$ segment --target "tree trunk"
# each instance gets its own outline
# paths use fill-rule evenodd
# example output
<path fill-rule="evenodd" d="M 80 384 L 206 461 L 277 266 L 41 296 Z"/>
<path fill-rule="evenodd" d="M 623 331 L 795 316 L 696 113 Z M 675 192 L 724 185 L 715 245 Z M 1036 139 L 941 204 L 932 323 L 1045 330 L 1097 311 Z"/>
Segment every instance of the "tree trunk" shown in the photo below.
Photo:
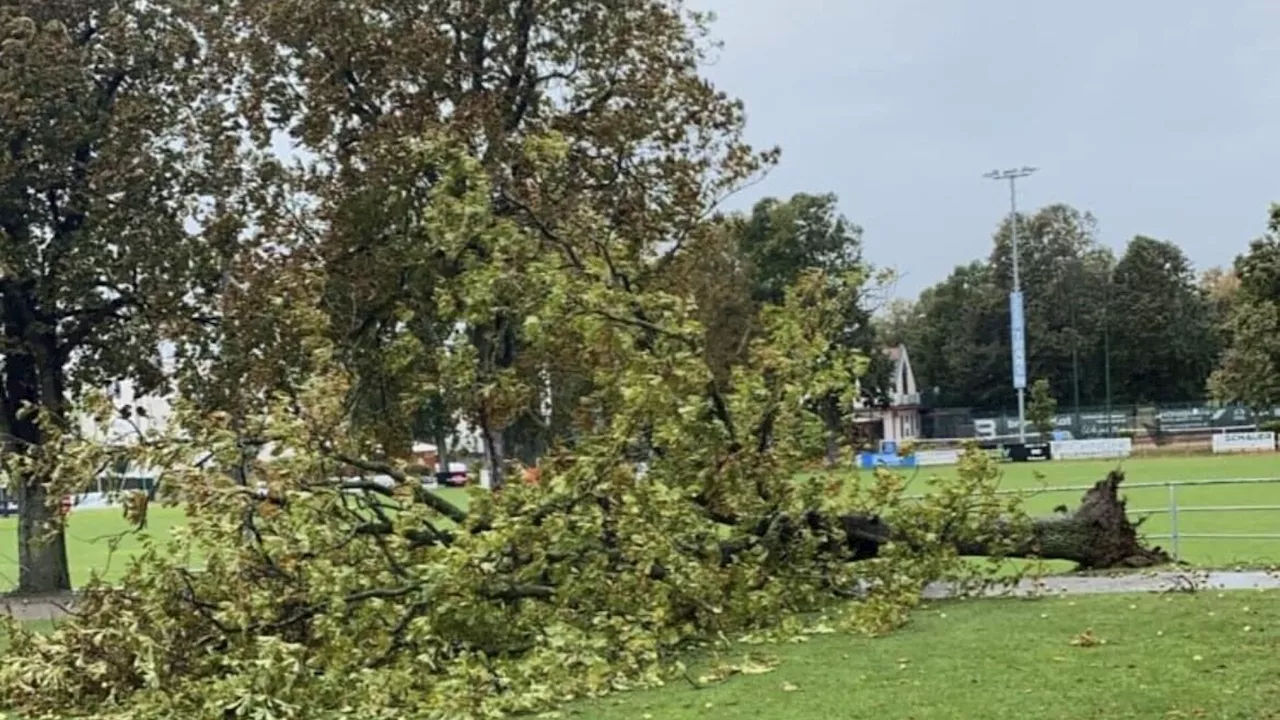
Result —
<path fill-rule="evenodd" d="M 1029 535 L 1012 548 L 999 548 L 992 543 L 956 538 L 952 540 L 960 554 L 968 556 L 990 556 L 1002 553 L 1006 557 L 1068 560 L 1076 563 L 1083 569 L 1151 567 L 1172 562 L 1170 557 L 1161 547 L 1147 547 L 1138 535 L 1138 525 L 1129 520 L 1125 511 L 1125 501 L 1118 496 L 1118 487 L 1124 480 L 1123 472 L 1113 471 L 1085 493 L 1080 505 L 1076 510 L 1033 520 Z M 852 515 L 839 518 L 847 538 L 845 551 L 854 559 L 874 557 L 880 544 L 895 540 L 909 542 L 877 517 Z M 822 518 L 809 518 L 810 525 L 825 523 Z M 1004 528 L 989 528 L 1000 535 Z M 1010 525 L 1009 532 L 1017 531 Z"/>
<path fill-rule="evenodd" d="M 17 481 L 19 582 L 17 593 L 21 595 L 38 595 L 60 593 L 70 590 L 69 567 L 65 539 L 57 502 L 50 503 L 45 487 L 37 478 L 23 478 Z"/>
<path fill-rule="evenodd" d="M 1130 521 L 1126 514 L 1126 502 L 1118 496 L 1118 488 L 1125 478 L 1121 471 L 1114 471 L 1085 493 L 1080 505 L 1076 510 L 1047 518 L 1038 518 L 1033 523 L 1031 537 L 1014 549 L 1013 556 L 1075 561 L 1082 569 L 1129 567 L 1149 567 L 1170 562 L 1171 558 L 1162 548 L 1145 546 L 1138 534 L 1138 525 Z M 957 544 L 963 555 L 991 555 L 993 550 L 982 543 L 961 543 Z"/>
<path fill-rule="evenodd" d="M 487 416 L 484 416 L 481 422 L 480 427 L 485 458 L 485 466 L 489 474 L 491 490 L 499 490 L 505 484 L 505 464 L 506 458 L 504 437 L 505 433 L 503 428 L 495 428 L 491 426 Z"/>
<path fill-rule="evenodd" d="M 6 350 L 2 366 L 3 384 L 0 390 L 0 453 L 25 453 L 38 449 L 43 444 L 43 433 L 35 416 L 22 410 L 28 405 L 51 411 L 55 417 L 61 417 L 64 408 L 62 355 L 56 336 L 46 323 L 39 321 L 31 288 L 20 283 L 10 283 L 3 288 L 0 318 Z M 24 474 L 12 478 L 12 490 L 18 506 L 19 594 L 57 593 L 70 590 L 68 562 L 64 535 L 57 502 L 49 503 L 45 477 Z"/>
<path fill-rule="evenodd" d="M 828 469 L 834 467 L 840 462 L 840 436 L 842 427 L 840 410 L 837 397 L 832 396 L 823 399 L 822 415 L 825 428 L 825 464 Z"/>
<path fill-rule="evenodd" d="M 438 472 L 442 472 L 447 474 L 451 472 L 452 455 L 449 447 L 450 435 L 442 424 L 436 431 L 435 436 L 439 466 Z"/>

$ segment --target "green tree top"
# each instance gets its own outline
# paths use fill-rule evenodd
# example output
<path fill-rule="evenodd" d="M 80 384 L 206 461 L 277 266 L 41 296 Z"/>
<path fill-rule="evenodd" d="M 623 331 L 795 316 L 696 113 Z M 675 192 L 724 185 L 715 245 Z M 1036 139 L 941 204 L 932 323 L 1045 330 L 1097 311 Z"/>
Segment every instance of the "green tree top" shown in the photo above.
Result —
<path fill-rule="evenodd" d="M 1047 436 L 1054 430 L 1054 419 L 1057 412 L 1058 404 L 1052 393 L 1051 385 L 1046 378 L 1039 378 L 1032 384 L 1026 414 L 1034 429 L 1043 437 Z"/>

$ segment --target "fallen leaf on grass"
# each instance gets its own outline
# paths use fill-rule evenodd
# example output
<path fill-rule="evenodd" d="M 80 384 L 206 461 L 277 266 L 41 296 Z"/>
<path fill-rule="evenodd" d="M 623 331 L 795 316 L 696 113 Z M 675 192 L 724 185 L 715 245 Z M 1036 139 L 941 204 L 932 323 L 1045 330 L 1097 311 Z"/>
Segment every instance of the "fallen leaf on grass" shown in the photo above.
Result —
<path fill-rule="evenodd" d="M 766 655 L 752 654 L 745 657 L 741 663 L 737 664 L 720 663 L 712 667 L 707 674 L 700 676 L 697 680 L 697 685 L 704 686 L 716 684 L 724 681 L 735 675 L 761 675 L 771 672 L 778 667 L 778 659 Z"/>
<path fill-rule="evenodd" d="M 1091 629 L 1087 629 L 1078 635 L 1070 641 L 1071 646 L 1084 647 L 1093 647 L 1106 644 L 1106 640 L 1097 637 Z"/>
<path fill-rule="evenodd" d="M 780 688 L 785 692 L 793 692 L 798 691 L 799 687 L 789 682 L 784 682 Z"/>

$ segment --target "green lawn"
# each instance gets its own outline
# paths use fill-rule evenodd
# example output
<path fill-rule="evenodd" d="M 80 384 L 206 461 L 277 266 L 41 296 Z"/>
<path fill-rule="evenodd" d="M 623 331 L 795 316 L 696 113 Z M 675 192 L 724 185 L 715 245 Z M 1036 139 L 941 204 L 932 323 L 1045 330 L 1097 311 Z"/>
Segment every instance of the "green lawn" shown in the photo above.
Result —
<path fill-rule="evenodd" d="M 630 693 L 566 708 L 563 716 L 608 720 L 734 720 L 756 718 L 799 720 L 873 719 L 877 720 L 1034 719 L 1043 720 L 1201 718 L 1280 719 L 1280 592 L 1220 593 L 948 602 L 918 612 L 908 628 L 880 640 L 840 635 L 815 636 L 806 643 L 736 649 L 723 659 L 737 663 L 747 652 L 767 652 L 782 661 L 772 673 L 734 677 L 725 683 L 697 690 L 682 681 L 658 690 Z M 1071 643 L 1088 629 L 1100 643 L 1088 648 Z"/>
<path fill-rule="evenodd" d="M 137 547 L 137 538 L 123 533 L 127 529 L 118 510 L 78 511 L 69 519 L 68 538 L 73 584 L 82 585 L 96 568 L 110 577 L 122 569 L 122 555 Z M 1280 477 L 1280 454 L 1129 459 L 1121 463 L 1129 483 L 1260 477 Z M 1183 539 L 1179 548 L 1182 559 L 1201 565 L 1212 566 L 1280 564 L 1280 540 L 1215 540 Z M 1005 488 L 1030 489 L 1040 486 L 1071 486 L 1092 484 L 1118 464 L 1114 461 L 1080 461 L 1003 465 Z M 1181 533 L 1280 533 L 1280 510 L 1227 513 L 1183 512 L 1178 519 Z M 1280 483 L 1263 485 L 1184 488 L 1179 491 L 1180 506 L 1253 505 L 1280 505 Z M 17 580 L 15 519 L 0 520 L 0 588 L 12 588 Z M 1028 500 L 1029 511 L 1048 515 L 1059 504 L 1074 507 L 1080 492 L 1042 493 Z M 1168 492 L 1165 488 L 1138 488 L 1127 491 L 1131 509 L 1168 507 Z M 180 511 L 155 509 L 152 513 L 149 533 L 164 534 L 183 519 Z M 1143 528 L 1153 534 L 1169 533 L 1169 516 L 1154 515 Z M 926 474 L 955 472 L 946 467 L 921 469 L 912 484 L 924 492 Z M 465 491 L 445 488 L 439 492 L 465 505 Z M 120 535 L 113 555 L 111 539 Z M 1067 564 L 1054 564 L 1054 569 L 1069 569 Z M 1168 542 L 1160 539 L 1157 543 L 1168 547 Z"/>

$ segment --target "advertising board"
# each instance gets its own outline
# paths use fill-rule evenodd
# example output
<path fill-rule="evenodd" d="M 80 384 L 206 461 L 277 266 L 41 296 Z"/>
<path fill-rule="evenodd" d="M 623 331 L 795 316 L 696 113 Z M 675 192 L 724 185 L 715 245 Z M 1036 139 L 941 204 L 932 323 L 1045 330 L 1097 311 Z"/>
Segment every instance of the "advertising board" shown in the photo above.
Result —
<path fill-rule="evenodd" d="M 953 465 L 958 463 L 960 458 L 961 452 L 957 450 L 922 450 L 914 453 L 916 466 L 923 467 L 947 465 Z"/>
<path fill-rule="evenodd" d="M 1215 454 L 1238 452 L 1267 452 L 1276 450 L 1276 432 L 1232 432 L 1215 434 L 1212 438 L 1212 449 Z"/>
<path fill-rule="evenodd" d="M 1058 460 L 1115 458 L 1129 457 L 1132 453 L 1132 441 L 1128 438 L 1100 438 L 1094 439 L 1059 441 L 1050 442 L 1050 452 L 1053 459 Z"/>
<path fill-rule="evenodd" d="M 897 468 L 902 467 L 907 468 L 916 467 L 917 461 L 915 456 L 902 456 L 895 453 L 863 452 L 858 455 L 860 469 L 873 469 L 880 466 Z"/>

